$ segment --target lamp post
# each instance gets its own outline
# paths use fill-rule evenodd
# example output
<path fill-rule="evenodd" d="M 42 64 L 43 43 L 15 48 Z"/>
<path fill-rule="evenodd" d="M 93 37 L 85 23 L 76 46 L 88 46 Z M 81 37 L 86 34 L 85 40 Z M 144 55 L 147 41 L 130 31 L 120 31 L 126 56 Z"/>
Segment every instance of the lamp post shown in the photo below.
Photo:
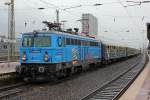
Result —
<path fill-rule="evenodd" d="M 10 12 L 9 11 L 10 11 L 10 7 L 11 3 L 9 2 L 7 2 L 4 4 L 8 6 L 8 34 L 7 33 L 8 37 L 8 41 L 10 39 L 10 23 L 9 20 L 10 22 L 9 14 L 10 16 Z M 10 60 L 10 43 L 8 42 L 7 45 L 8 43 L 7 50 L 8 56 L 7 54 L 8 67 L 10 66 L 10 62 L 9 64 Z"/>
<path fill-rule="evenodd" d="M 14 0 L 10 0 L 10 2 L 3 3 L 8 6 L 8 63 L 10 59 L 10 55 L 12 58 L 15 53 L 14 51 L 15 49 L 15 47 L 12 41 L 16 40 L 15 39 L 15 25 L 14 10 Z"/>

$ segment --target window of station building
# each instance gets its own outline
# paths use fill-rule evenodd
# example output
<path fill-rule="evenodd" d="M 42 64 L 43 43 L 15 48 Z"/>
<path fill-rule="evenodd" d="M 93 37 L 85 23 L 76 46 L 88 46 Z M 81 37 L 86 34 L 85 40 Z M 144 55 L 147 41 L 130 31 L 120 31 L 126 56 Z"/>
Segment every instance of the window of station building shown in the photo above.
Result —
<path fill-rule="evenodd" d="M 4 45 L 3 48 L 6 49 L 7 49 L 7 45 Z"/>

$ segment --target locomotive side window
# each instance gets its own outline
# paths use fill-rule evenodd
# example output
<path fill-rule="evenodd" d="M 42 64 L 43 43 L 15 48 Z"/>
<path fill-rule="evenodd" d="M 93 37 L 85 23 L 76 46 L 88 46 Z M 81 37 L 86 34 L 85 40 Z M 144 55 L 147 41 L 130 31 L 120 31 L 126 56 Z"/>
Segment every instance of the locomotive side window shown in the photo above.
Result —
<path fill-rule="evenodd" d="M 78 45 L 81 45 L 81 40 L 76 40 L 78 41 Z"/>
<path fill-rule="evenodd" d="M 32 47 L 33 45 L 33 38 L 31 37 L 24 37 L 23 40 L 22 46 L 25 47 Z"/>
<path fill-rule="evenodd" d="M 70 42 L 70 38 L 66 38 L 67 42 L 67 46 L 68 45 L 72 44 Z"/>
<path fill-rule="evenodd" d="M 75 45 L 78 45 L 77 39 L 75 39 Z"/>
<path fill-rule="evenodd" d="M 47 36 L 49 37 L 44 36 L 46 37 L 35 37 L 34 39 L 34 43 L 35 47 L 47 47 L 51 46 L 51 37 Z"/>
<path fill-rule="evenodd" d="M 75 45 L 82 46 L 80 45 L 85 46 L 99 46 L 99 43 L 98 42 L 94 42 L 90 41 L 82 40 L 70 38 L 66 38 L 66 45 Z"/>
<path fill-rule="evenodd" d="M 63 46 L 67 45 L 66 44 L 66 39 L 67 38 L 63 37 Z"/>

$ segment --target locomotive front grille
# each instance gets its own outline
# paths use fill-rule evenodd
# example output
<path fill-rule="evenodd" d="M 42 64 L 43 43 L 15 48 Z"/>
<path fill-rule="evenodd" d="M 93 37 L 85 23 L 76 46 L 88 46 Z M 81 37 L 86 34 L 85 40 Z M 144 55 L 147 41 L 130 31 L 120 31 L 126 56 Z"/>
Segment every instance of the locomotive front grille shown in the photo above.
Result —
<path fill-rule="evenodd" d="M 56 65 L 50 64 L 32 64 L 28 65 L 30 64 L 27 64 L 23 65 L 25 69 L 24 71 L 26 71 L 23 73 L 28 74 L 34 74 L 32 73 L 37 74 L 43 74 L 54 73 L 56 70 Z"/>

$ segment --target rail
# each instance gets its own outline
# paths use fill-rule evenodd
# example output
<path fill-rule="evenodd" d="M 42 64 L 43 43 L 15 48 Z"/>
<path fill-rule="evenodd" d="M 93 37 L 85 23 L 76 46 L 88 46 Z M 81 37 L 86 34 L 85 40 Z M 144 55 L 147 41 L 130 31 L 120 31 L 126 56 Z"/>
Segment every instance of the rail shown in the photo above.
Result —
<path fill-rule="evenodd" d="M 23 91 L 24 90 L 20 87 L 27 85 L 25 84 L 27 83 L 21 82 L 7 86 L 5 86 L 0 88 L 0 97 L 1 99 L 15 94 Z"/>
<path fill-rule="evenodd" d="M 99 88 L 95 91 L 89 94 L 80 100 L 99 100 L 97 99 L 104 100 L 118 100 L 119 98 L 128 88 L 134 81 L 136 78 L 144 68 L 145 65 L 148 58 L 144 57 L 143 58 L 141 62 L 139 61 L 137 61 L 137 63 L 133 65 L 133 67 L 128 70 L 120 75 L 120 76 L 114 79 L 107 83 L 102 87 Z"/>
<path fill-rule="evenodd" d="M 9 72 L 11 73 L 6 73 L 0 74 L 0 86 L 1 84 L 0 91 L 0 99 L 3 98 L 10 96 L 23 91 L 24 90 L 19 87 L 21 87 L 27 84 L 24 84 L 26 83 L 16 80 L 16 73 L 14 72 Z"/>

